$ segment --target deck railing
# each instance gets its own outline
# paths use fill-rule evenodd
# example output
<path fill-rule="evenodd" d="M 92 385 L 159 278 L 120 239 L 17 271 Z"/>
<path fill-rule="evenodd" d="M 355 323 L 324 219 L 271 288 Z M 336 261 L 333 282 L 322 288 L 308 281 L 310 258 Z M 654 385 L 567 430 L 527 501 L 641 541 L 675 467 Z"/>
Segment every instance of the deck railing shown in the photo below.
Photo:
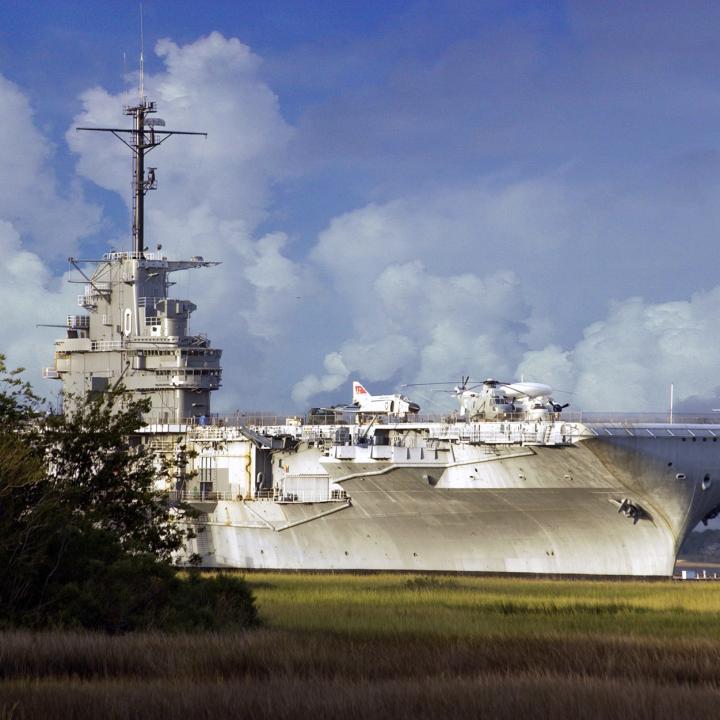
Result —
<path fill-rule="evenodd" d="M 351 430 L 358 427 L 364 427 L 368 424 L 359 425 L 353 421 L 342 421 L 335 423 L 317 423 L 309 422 L 290 413 L 236 413 L 227 415 L 214 414 L 200 418 L 196 417 L 187 419 L 182 422 L 191 426 L 205 426 L 230 427 L 247 426 L 255 428 L 276 428 L 301 427 L 328 436 L 339 428 L 345 427 Z M 565 411 L 547 416 L 537 422 L 547 422 L 555 420 L 571 423 L 608 423 L 631 424 L 670 423 L 669 413 L 663 412 L 598 412 Z M 375 425 L 403 425 L 412 423 L 465 424 L 465 420 L 458 416 L 443 414 L 413 415 L 406 418 L 393 418 L 391 422 L 376 421 Z M 720 412 L 673 413 L 672 424 L 720 424 Z M 515 413 L 489 422 L 536 422 L 526 418 L 525 414 Z"/>
<path fill-rule="evenodd" d="M 199 490 L 187 491 L 175 491 L 171 494 L 172 500 L 190 503 L 246 500 L 255 501 L 265 501 L 283 503 L 312 503 L 346 501 L 348 497 L 345 491 L 338 489 L 327 492 L 321 492 L 310 490 L 299 490 L 288 492 L 283 492 L 278 488 L 266 490 L 260 490 L 254 496 L 245 498 L 241 495 L 225 491 L 203 491 Z"/>
<path fill-rule="evenodd" d="M 196 502 L 209 502 L 239 500 L 239 496 L 230 492 L 197 490 L 189 491 L 176 491 L 171 494 L 175 500 L 189 503 Z"/>

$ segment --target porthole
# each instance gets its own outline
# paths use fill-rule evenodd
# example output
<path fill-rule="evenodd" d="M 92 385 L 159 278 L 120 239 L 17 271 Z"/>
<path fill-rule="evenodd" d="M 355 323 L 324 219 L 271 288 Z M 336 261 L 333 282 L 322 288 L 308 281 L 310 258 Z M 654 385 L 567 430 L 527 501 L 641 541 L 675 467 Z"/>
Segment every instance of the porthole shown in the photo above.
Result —
<path fill-rule="evenodd" d="M 709 473 L 706 473 L 703 479 L 702 484 L 702 490 L 706 490 L 711 486 L 712 482 L 711 477 Z"/>
<path fill-rule="evenodd" d="M 669 462 L 667 463 L 668 467 L 672 467 L 673 463 L 671 462 Z"/>
<path fill-rule="evenodd" d="M 682 481 L 686 479 L 686 475 L 683 473 L 677 473 L 676 475 L 676 479 Z"/>

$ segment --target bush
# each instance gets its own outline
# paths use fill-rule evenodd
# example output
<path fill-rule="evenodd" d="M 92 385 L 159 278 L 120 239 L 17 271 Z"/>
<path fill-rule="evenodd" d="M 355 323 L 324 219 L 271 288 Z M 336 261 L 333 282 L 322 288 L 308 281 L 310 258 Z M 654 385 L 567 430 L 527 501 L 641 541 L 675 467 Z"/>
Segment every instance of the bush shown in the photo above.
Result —
<path fill-rule="evenodd" d="M 149 630 L 176 631 L 238 630 L 259 625 L 254 595 L 243 578 L 224 576 L 204 576 L 193 570 L 186 576 L 178 574 L 177 570 L 149 555 L 133 557 L 122 557 L 101 570 L 77 582 L 67 582 L 57 587 L 51 607 L 29 615 L 23 624 L 38 627 L 50 626 L 99 630 L 112 634 Z"/>
<path fill-rule="evenodd" d="M 260 625 L 254 596 L 247 582 L 241 577 L 223 574 L 212 576 L 202 575 L 198 570 L 192 570 L 186 579 L 181 579 L 179 586 L 171 600 L 177 629 L 207 630 L 220 629 L 240 629 Z"/>

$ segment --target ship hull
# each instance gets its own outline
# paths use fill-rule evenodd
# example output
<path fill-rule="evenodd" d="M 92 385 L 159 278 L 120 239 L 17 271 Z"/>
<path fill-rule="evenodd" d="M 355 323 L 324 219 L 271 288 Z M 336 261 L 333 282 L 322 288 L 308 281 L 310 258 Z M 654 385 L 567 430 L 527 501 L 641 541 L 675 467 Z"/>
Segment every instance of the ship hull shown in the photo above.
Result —
<path fill-rule="evenodd" d="M 720 451 L 714 442 L 688 442 L 680 437 L 648 437 L 640 433 L 591 439 L 561 447 L 485 446 L 457 446 L 450 462 L 407 452 L 403 462 L 360 458 L 328 460 L 322 464 L 350 499 L 319 503 L 302 503 L 250 500 L 217 502 L 196 530 L 200 531 L 192 549 L 200 553 L 205 565 L 251 569 L 428 571 L 654 577 L 671 575 L 679 547 L 686 534 L 720 502 Z M 635 515 L 628 514 L 627 506 L 637 509 Z"/>
<path fill-rule="evenodd" d="M 676 549 L 675 537 L 665 528 L 647 524 L 635 527 L 610 507 L 607 493 L 591 490 L 470 490 L 429 492 L 398 488 L 358 491 L 354 497 L 364 494 L 358 506 L 347 507 L 330 515 L 313 519 L 313 507 L 248 508 L 252 503 L 221 503 L 218 509 L 230 522 L 205 524 L 197 546 L 209 566 L 266 569 L 303 570 L 380 570 L 601 575 L 667 576 L 672 573 Z M 259 525 L 255 513 L 264 515 L 274 527 Z M 306 519 L 302 524 L 283 530 L 283 526 Z"/>

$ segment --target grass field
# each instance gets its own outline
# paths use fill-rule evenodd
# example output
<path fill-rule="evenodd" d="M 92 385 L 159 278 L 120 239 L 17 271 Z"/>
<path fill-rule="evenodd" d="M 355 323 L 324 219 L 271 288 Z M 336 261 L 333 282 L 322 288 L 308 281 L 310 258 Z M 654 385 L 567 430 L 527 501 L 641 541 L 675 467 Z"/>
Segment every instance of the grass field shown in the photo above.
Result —
<path fill-rule="evenodd" d="M 239 635 L 133 635 L 114 637 L 87 634 L 10 632 L 0 635 L 0 720 L 33 717 L 53 718 L 224 717 L 323 718 L 513 718 L 524 717 L 571 718 L 702 718 L 720 715 L 720 582 L 592 582 L 445 576 L 253 574 L 247 577 L 255 591 L 265 627 Z"/>
<path fill-rule="evenodd" d="M 696 638 L 720 640 L 720 585 L 712 582 L 625 582 L 534 580 L 492 577 L 376 575 L 253 575 L 248 577 L 255 590 L 263 619 L 272 627 L 291 631 L 330 632 L 359 637 L 383 637 L 399 635 L 475 638 L 492 636 L 517 637 L 564 636 L 593 633 L 617 636 Z"/>

